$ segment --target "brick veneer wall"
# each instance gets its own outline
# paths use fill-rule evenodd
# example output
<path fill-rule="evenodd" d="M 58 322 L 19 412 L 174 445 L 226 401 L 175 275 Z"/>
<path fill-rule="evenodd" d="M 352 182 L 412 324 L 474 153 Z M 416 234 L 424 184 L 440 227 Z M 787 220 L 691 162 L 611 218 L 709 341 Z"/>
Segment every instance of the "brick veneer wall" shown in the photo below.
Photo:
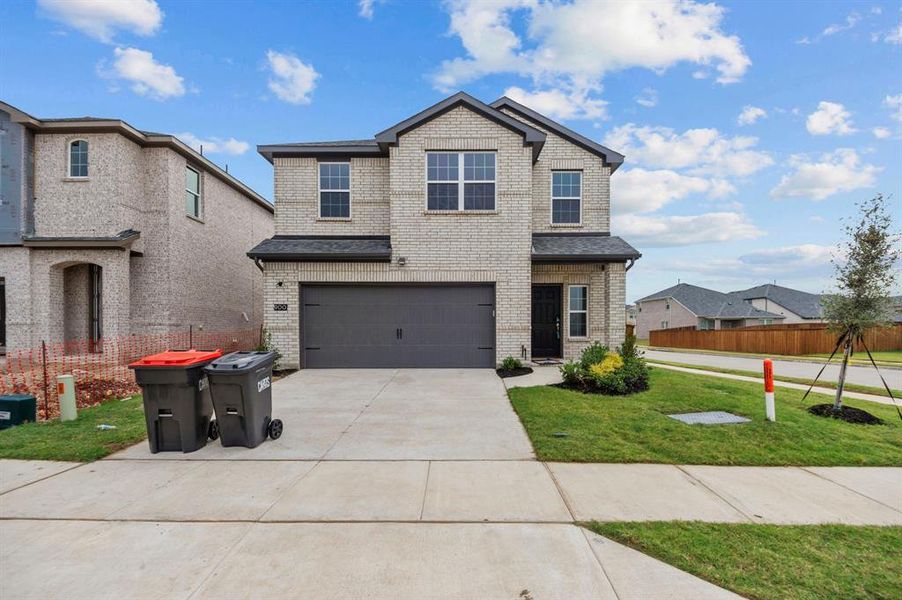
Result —
<path fill-rule="evenodd" d="M 598 232 L 610 232 L 610 168 L 604 165 L 603 160 L 595 155 L 551 132 L 542 126 L 523 117 L 515 112 L 505 108 L 503 112 L 545 133 L 546 140 L 539 158 L 532 170 L 533 187 L 532 226 L 534 232 L 559 232 L 568 230 Z M 582 222 L 578 225 L 551 225 L 551 174 L 552 170 L 575 170 L 582 171 Z"/>

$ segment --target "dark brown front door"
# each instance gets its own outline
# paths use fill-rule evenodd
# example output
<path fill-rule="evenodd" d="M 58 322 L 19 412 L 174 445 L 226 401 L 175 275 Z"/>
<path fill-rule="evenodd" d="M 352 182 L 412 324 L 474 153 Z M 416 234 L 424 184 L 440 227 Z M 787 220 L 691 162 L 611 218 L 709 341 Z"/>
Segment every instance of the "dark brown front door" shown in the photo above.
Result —
<path fill-rule="evenodd" d="M 534 285 L 532 289 L 532 317 L 531 321 L 532 333 L 532 358 L 556 358 L 561 357 L 561 310 L 562 288 L 558 285 Z"/>

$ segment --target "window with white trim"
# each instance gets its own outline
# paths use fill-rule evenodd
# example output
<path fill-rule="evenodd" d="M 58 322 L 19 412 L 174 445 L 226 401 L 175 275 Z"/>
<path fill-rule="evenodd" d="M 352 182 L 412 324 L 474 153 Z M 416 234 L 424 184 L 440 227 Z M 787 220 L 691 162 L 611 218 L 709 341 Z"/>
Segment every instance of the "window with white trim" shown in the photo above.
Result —
<path fill-rule="evenodd" d="M 201 184 L 199 171 L 190 166 L 186 166 L 186 215 L 199 219 L 201 218 Z"/>
<path fill-rule="evenodd" d="M 319 218 L 329 218 L 350 219 L 350 162 L 320 162 L 319 167 Z"/>
<path fill-rule="evenodd" d="M 88 177 L 88 141 L 84 140 L 72 140 L 69 145 L 69 177 L 74 178 L 84 178 Z"/>
<path fill-rule="evenodd" d="M 552 206 L 552 224 L 564 224 L 577 225 L 581 223 L 581 171 L 553 171 L 551 196 Z"/>
<path fill-rule="evenodd" d="M 428 152 L 427 157 L 427 210 L 443 211 L 464 210 L 478 211 L 483 210 L 490 211 L 495 209 L 496 158 L 494 152 Z"/>
<path fill-rule="evenodd" d="M 578 337 L 587 337 L 588 288 L 584 285 L 572 285 L 568 287 L 568 311 L 569 335 L 571 338 Z"/>

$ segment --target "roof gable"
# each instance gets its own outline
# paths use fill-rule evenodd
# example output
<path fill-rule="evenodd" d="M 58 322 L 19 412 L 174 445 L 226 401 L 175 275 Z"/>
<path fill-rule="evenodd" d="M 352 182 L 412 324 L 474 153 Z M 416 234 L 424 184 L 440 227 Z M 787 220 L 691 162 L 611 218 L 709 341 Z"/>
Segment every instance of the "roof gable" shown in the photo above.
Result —
<path fill-rule="evenodd" d="M 493 102 L 490 106 L 496 109 L 508 108 L 526 119 L 551 131 L 562 138 L 602 158 L 606 164 L 610 166 L 612 174 L 623 163 L 625 156 L 586 137 L 511 99 L 505 96 Z"/>
<path fill-rule="evenodd" d="M 537 159 L 546 138 L 544 133 L 482 102 L 463 92 L 459 92 L 375 135 L 375 139 L 379 146 L 387 146 L 397 144 L 399 136 L 412 130 L 438 117 L 459 106 L 463 106 L 481 116 L 509 129 L 523 137 L 525 145 L 531 145 L 533 149 L 533 160 Z"/>
<path fill-rule="evenodd" d="M 758 298 L 763 298 L 773 301 L 803 318 L 810 319 L 820 318 L 822 315 L 821 296 L 819 295 L 772 284 L 766 284 L 732 293 L 741 297 L 745 300 L 750 300 Z"/>

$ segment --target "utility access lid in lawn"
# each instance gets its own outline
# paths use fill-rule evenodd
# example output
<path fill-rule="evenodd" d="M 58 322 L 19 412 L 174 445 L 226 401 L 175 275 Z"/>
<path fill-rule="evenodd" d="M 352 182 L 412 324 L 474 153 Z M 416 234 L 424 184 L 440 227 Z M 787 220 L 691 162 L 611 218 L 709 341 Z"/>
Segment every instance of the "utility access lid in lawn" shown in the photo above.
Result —
<path fill-rule="evenodd" d="M 696 424 L 707 425 L 740 424 L 750 422 L 750 419 L 724 411 L 709 411 L 705 412 L 700 412 L 676 414 L 667 415 L 671 418 L 692 425 Z"/>

